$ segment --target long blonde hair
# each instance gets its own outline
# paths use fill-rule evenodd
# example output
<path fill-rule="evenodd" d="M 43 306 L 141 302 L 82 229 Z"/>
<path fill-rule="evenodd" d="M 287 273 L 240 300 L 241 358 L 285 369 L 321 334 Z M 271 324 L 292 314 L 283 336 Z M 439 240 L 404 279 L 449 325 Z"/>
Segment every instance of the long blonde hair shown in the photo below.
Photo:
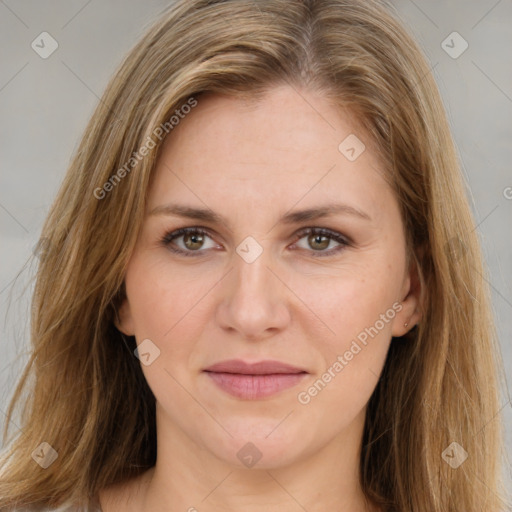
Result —
<path fill-rule="evenodd" d="M 382 375 L 368 405 L 360 465 L 361 484 L 366 495 L 386 510 L 418 512 L 498 512 L 508 506 L 502 481 L 503 431 L 499 387 L 504 377 L 480 247 L 446 114 L 427 59 L 389 7 L 376 0 L 274 0 L 246 1 L 180 0 L 169 7 L 125 59 L 108 86 L 89 123 L 42 230 L 44 244 L 35 283 L 31 321 L 31 355 L 12 398 L 5 427 L 0 479 L 0 511 L 16 506 L 57 506 L 66 502 L 89 506 L 100 489 L 138 474 L 156 464 L 155 400 L 134 354 L 135 338 L 124 340 L 113 324 L 123 292 L 124 273 L 143 219 L 147 191 L 162 141 L 153 134 L 180 108 L 207 91 L 258 99 L 268 88 L 285 83 L 320 93 L 355 113 L 380 154 L 402 211 L 409 256 L 417 262 L 422 283 L 423 319 L 403 338 L 393 339 Z M 35 463 L 32 454 L 45 441 L 59 456 L 45 470 Z M 9 439 L 8 427 L 16 406 L 23 399 L 21 432 Z M 456 470 L 446 460 L 446 451 L 461 448 L 469 455 Z"/>

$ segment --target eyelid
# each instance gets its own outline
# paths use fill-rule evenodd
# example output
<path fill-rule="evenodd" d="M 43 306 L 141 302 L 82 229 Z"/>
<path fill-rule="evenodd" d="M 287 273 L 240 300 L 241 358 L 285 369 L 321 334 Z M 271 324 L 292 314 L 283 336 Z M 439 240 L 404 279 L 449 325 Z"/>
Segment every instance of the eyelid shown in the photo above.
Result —
<path fill-rule="evenodd" d="M 350 245 L 353 243 L 352 239 L 348 236 L 342 233 L 335 230 L 323 227 L 317 226 L 308 226 L 310 227 L 305 227 L 296 232 L 295 236 L 299 238 L 299 239 L 306 235 L 311 233 L 315 233 L 322 234 L 331 238 L 335 240 L 338 238 L 348 245 Z"/>
<path fill-rule="evenodd" d="M 171 245 L 172 241 L 189 233 L 195 233 L 207 236 L 208 237 L 213 240 L 214 238 L 210 229 L 200 226 L 192 226 L 188 227 L 185 227 L 174 230 L 167 231 L 159 242 L 165 246 Z M 194 251 L 197 252 L 206 252 L 204 251 Z M 195 252 L 193 251 L 186 251 L 189 252 Z"/>
<path fill-rule="evenodd" d="M 307 235 L 312 234 L 322 235 L 327 237 L 339 244 L 338 247 L 328 250 L 321 250 L 317 251 L 300 248 L 300 250 L 309 252 L 314 257 L 327 257 L 337 253 L 349 246 L 353 245 L 352 239 L 346 235 L 331 229 L 318 226 L 308 226 L 299 229 L 294 235 L 294 241 L 292 245 Z M 174 240 L 183 236 L 189 233 L 195 233 L 204 235 L 213 240 L 215 238 L 212 234 L 212 229 L 201 226 L 190 226 L 168 231 L 164 234 L 159 243 L 173 252 L 186 256 L 195 256 L 207 252 L 207 250 L 187 251 L 180 248 L 172 248 L 171 245 Z"/>

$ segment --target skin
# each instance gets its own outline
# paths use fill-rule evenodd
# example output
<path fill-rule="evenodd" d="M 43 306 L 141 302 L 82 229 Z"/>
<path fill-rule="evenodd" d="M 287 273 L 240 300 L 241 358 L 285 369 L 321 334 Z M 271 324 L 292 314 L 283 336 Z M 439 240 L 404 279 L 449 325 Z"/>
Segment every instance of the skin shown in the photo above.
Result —
<path fill-rule="evenodd" d="M 367 138 L 348 111 L 343 114 L 318 93 L 282 86 L 271 89 L 263 100 L 253 106 L 233 97 L 216 95 L 200 96 L 198 106 L 176 126 L 164 145 L 149 192 L 147 214 L 125 276 L 127 297 L 119 312 L 118 328 L 127 335 L 135 335 L 138 343 L 150 338 L 161 354 L 142 370 L 157 400 L 158 459 L 155 467 L 136 479 L 102 490 L 100 500 L 104 512 L 123 510 L 152 511 L 216 511 L 279 512 L 331 510 L 357 512 L 380 510 L 364 498 L 359 482 L 358 467 L 366 407 L 383 367 L 392 336 L 403 336 L 419 319 L 419 285 L 415 268 L 407 266 L 404 230 L 398 203 L 382 175 L 382 167 Z M 309 374 L 296 386 L 260 400 L 244 400 L 227 394 L 212 383 L 203 368 L 233 357 L 252 362 L 270 358 L 304 368 Z M 309 387 L 350 348 L 352 341 L 398 301 L 403 307 L 308 404 L 299 403 L 297 395 Z M 347 204 L 367 213 L 371 221 L 344 213 L 290 225 L 278 221 L 288 211 L 321 206 L 333 202 Z M 149 212 L 170 202 L 213 210 L 227 219 L 223 224 Z M 197 255 L 190 257 L 175 254 L 159 241 L 168 231 L 199 226 L 210 232 L 198 242 L 183 236 L 174 240 L 174 246 Z M 345 247 L 331 238 L 324 241 L 296 233 L 307 227 L 327 228 L 352 239 Z M 350 133 L 366 143 L 366 150 L 354 161 L 349 161 L 337 148 Z M 248 264 L 235 250 L 248 235 L 256 239 L 263 251 L 256 260 Z M 238 460 L 237 451 L 251 441 L 263 456 L 251 469 Z M 340 252 L 317 256 L 338 247 Z"/>

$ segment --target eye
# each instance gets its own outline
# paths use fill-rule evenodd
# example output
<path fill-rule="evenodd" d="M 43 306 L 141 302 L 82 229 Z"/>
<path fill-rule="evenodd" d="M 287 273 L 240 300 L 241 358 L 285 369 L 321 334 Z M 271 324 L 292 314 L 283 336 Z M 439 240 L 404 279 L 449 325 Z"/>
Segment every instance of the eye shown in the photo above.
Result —
<path fill-rule="evenodd" d="M 187 256 L 196 256 L 192 253 L 204 252 L 203 251 L 199 251 L 204 245 L 205 238 L 211 238 L 207 232 L 201 228 L 194 227 L 190 228 L 182 228 L 172 232 L 166 233 L 160 243 L 173 252 Z M 182 238 L 183 249 L 180 246 L 173 241 Z M 178 245 L 178 248 L 173 246 Z"/>
<path fill-rule="evenodd" d="M 345 247 L 350 245 L 349 239 L 337 232 L 324 228 L 306 228 L 297 234 L 299 240 L 307 237 L 307 243 L 310 248 L 312 248 L 312 256 L 317 257 L 323 257 L 330 256 L 343 250 Z M 338 242 L 338 246 L 327 251 L 325 249 L 330 245 L 332 241 Z"/>
<path fill-rule="evenodd" d="M 207 238 L 211 239 L 210 235 L 205 229 L 197 227 L 191 227 L 189 228 L 182 228 L 165 234 L 160 243 L 173 252 L 185 256 L 196 256 L 203 252 L 201 249 L 206 249 L 213 248 L 216 246 L 206 247 L 204 245 Z M 314 257 L 325 257 L 339 252 L 350 245 L 350 240 L 339 233 L 325 228 L 305 228 L 297 234 L 297 242 L 307 237 L 307 242 Z M 338 242 L 338 246 L 327 251 L 325 249 L 330 246 L 332 241 Z M 181 246 L 174 241 L 182 239 Z M 308 248 L 301 247 L 307 251 Z"/>

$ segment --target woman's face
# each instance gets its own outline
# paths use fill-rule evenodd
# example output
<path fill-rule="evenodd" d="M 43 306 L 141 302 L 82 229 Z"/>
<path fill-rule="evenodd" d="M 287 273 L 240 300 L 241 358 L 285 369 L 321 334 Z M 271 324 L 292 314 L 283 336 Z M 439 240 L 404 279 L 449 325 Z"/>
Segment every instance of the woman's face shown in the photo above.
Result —
<path fill-rule="evenodd" d="M 405 238 L 398 204 L 382 175 L 383 170 L 364 133 L 358 130 L 350 114 L 341 115 L 328 101 L 312 93 L 284 86 L 272 89 L 260 103 L 250 106 L 236 98 L 212 95 L 198 98 L 198 105 L 175 127 L 164 145 L 149 192 L 147 214 L 125 276 L 127 298 L 121 308 L 118 328 L 137 339 L 142 370 L 156 398 L 159 444 L 168 432 L 179 432 L 184 440 L 230 464 L 272 468 L 302 459 L 340 438 L 357 440 L 362 429 L 366 405 L 378 381 L 392 336 L 401 336 L 415 323 L 418 288 L 415 274 L 406 267 Z M 214 372 L 204 370 L 229 359 L 249 363 L 272 361 L 294 366 L 292 370 L 270 365 L 244 369 L 229 365 Z M 183 215 L 198 210 L 207 212 L 193 216 Z M 181 228 L 190 228 L 190 233 L 175 233 Z"/>

